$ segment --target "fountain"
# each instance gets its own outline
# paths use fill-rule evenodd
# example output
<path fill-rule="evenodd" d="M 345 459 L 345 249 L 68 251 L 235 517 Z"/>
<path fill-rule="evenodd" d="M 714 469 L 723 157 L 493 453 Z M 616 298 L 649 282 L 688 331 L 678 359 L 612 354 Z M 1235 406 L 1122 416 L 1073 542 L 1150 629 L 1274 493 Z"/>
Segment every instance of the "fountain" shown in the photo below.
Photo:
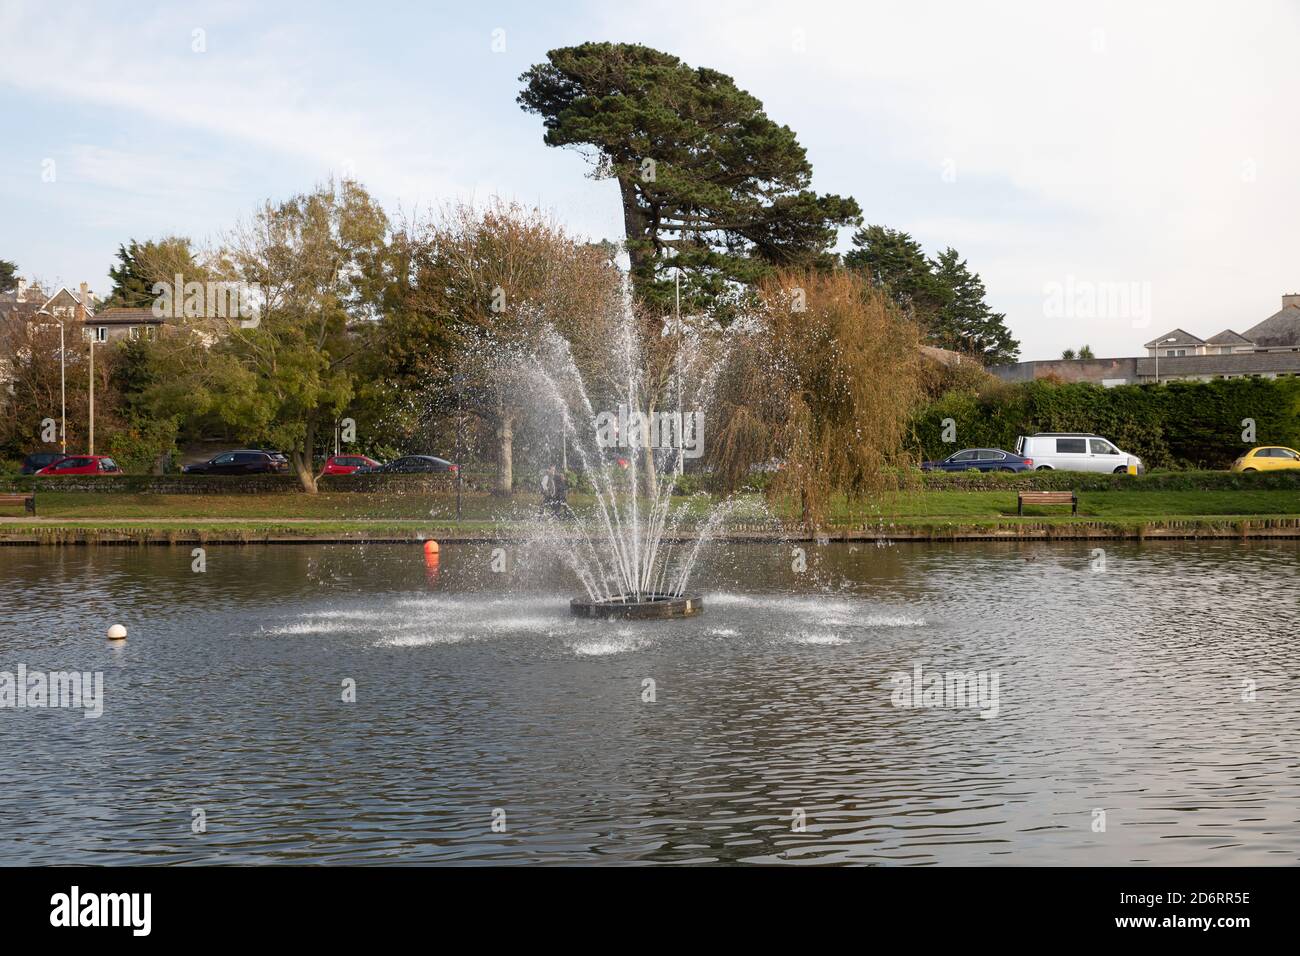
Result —
<path fill-rule="evenodd" d="M 651 619 L 691 617 L 704 611 L 703 597 L 688 591 L 690 576 L 701 551 L 736 505 L 734 499 L 704 507 L 705 496 L 673 501 L 688 462 L 703 454 L 704 414 L 727 351 L 724 340 L 676 319 L 652 336 L 638 335 L 637 317 L 625 289 L 623 307 L 598 361 L 591 361 L 592 348 L 585 351 L 588 383 L 575 358 L 574 344 L 549 327 L 540 348 L 521 368 L 535 412 L 554 424 L 547 453 L 577 475 L 576 489 L 592 497 L 592 506 L 575 510 L 565 502 L 537 523 L 531 539 L 558 555 L 575 573 L 585 592 L 570 603 L 572 614 L 588 618 Z"/>

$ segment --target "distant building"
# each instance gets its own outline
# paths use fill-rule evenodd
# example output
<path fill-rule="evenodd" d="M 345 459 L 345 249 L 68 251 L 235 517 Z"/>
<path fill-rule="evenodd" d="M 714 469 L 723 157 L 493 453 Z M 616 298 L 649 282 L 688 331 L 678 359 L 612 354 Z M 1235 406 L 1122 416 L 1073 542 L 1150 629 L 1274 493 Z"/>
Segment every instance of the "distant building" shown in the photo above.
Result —
<path fill-rule="evenodd" d="M 52 296 L 21 278 L 15 290 L 0 296 L 0 323 L 8 324 L 15 319 L 28 327 L 39 328 L 58 323 L 74 323 L 81 328 L 82 337 L 101 343 L 126 338 L 154 338 L 166 320 L 154 316 L 150 308 L 115 308 L 100 309 L 86 283 L 81 283 L 78 292 L 61 286 Z"/>
<path fill-rule="evenodd" d="M 100 342 L 125 338 L 132 339 L 143 338 L 154 339 L 164 324 L 164 320 L 153 315 L 152 310 L 148 308 L 125 308 L 115 307 L 98 311 L 87 324 L 88 334 Z"/>
<path fill-rule="evenodd" d="M 1300 294 L 1283 295 L 1280 310 L 1242 333 L 1227 329 L 1205 340 L 1178 327 L 1144 344 L 1146 357 L 1138 357 L 1033 361 L 988 368 L 990 372 L 1007 382 L 1027 381 L 1052 376 L 1068 382 L 1084 381 L 1110 386 L 1170 380 L 1194 380 L 1207 381 L 1222 378 L 1300 376 Z"/>

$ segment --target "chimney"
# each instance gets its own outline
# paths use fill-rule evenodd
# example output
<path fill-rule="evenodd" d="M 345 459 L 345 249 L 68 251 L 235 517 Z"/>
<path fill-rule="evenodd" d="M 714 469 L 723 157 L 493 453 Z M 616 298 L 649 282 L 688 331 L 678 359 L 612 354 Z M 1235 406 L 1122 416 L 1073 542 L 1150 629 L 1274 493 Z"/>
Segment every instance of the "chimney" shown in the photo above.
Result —
<path fill-rule="evenodd" d="M 1283 308 L 1292 307 L 1300 308 L 1300 293 L 1293 293 L 1291 294 L 1284 294 L 1282 297 Z"/>
<path fill-rule="evenodd" d="M 26 301 L 26 294 L 28 287 L 28 280 L 22 277 L 17 277 L 16 301 L 22 303 Z"/>
<path fill-rule="evenodd" d="M 87 321 L 89 316 L 89 307 L 90 299 L 88 283 L 82 280 L 79 287 L 80 291 L 78 317 L 83 323 Z"/>

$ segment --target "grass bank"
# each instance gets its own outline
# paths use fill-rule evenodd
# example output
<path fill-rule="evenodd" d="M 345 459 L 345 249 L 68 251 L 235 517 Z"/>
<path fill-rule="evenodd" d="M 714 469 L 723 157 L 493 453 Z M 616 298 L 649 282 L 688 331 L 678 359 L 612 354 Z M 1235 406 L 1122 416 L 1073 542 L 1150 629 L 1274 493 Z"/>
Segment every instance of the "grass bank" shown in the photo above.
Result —
<path fill-rule="evenodd" d="M 315 496 L 274 494 L 203 495 L 44 491 L 38 495 L 40 514 L 36 519 L 21 517 L 21 506 L 0 511 L 0 541 L 58 543 L 108 541 L 416 540 L 423 537 L 494 540 L 518 537 L 538 509 L 535 495 L 521 495 L 506 501 L 481 493 L 463 495 L 461 519 L 456 519 L 455 495 L 323 493 Z M 978 537 L 1300 536 L 1300 493 L 1292 489 L 1180 490 L 1155 489 L 1079 491 L 1079 515 L 1071 516 L 1068 506 L 1026 508 L 1023 517 L 1016 514 L 1016 489 L 978 490 L 926 487 L 888 496 L 866 506 L 835 502 L 823 531 L 835 537 L 916 539 Z M 735 537 L 806 536 L 792 511 L 771 513 L 756 494 L 743 500 L 723 533 Z M 702 495 L 678 500 L 701 518 L 716 500 Z M 579 513 L 595 506 L 589 497 L 573 496 L 570 502 Z"/>

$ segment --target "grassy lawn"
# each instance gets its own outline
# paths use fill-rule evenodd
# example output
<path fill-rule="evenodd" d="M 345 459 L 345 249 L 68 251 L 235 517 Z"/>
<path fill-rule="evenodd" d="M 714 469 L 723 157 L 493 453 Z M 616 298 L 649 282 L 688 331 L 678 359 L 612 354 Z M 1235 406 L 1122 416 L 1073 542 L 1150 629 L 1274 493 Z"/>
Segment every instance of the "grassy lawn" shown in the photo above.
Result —
<path fill-rule="evenodd" d="M 236 533 L 285 534 L 414 533 L 433 527 L 488 533 L 537 515 L 537 497 L 529 493 L 504 501 L 482 493 L 463 495 L 461 522 L 455 520 L 455 498 L 451 495 L 384 495 L 356 493 L 233 495 L 162 495 L 52 492 L 39 493 L 39 526 L 74 529 L 147 527 L 160 532 L 205 528 Z M 1015 491 L 930 490 L 897 493 L 868 505 L 847 506 L 842 500 L 832 507 L 829 525 L 890 524 L 923 528 L 944 525 L 989 526 L 993 524 L 1103 522 L 1127 526 L 1163 520 L 1234 520 L 1246 517 L 1300 516 L 1300 497 L 1293 491 L 1263 490 L 1194 491 L 1103 491 L 1079 493 L 1079 516 L 1072 519 L 1068 506 L 1026 508 L 1025 517 L 1017 518 Z M 766 513 L 757 496 L 744 500 L 733 514 L 734 521 L 761 521 Z M 679 498 L 693 513 L 703 516 L 712 504 L 707 497 Z M 20 533 L 34 523 L 23 520 L 0 521 L 0 533 Z M 569 500 L 577 511 L 593 508 L 592 498 L 574 495 Z M 21 506 L 0 513 L 20 519 Z"/>

